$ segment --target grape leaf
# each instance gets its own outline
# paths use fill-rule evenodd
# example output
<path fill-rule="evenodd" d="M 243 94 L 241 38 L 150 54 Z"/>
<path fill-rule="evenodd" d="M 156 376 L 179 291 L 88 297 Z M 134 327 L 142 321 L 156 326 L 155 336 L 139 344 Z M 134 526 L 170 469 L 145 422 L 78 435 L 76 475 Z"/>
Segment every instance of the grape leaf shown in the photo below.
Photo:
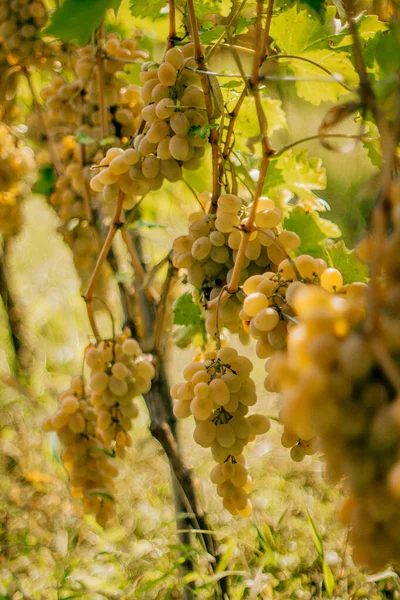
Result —
<path fill-rule="evenodd" d="M 327 203 L 316 195 L 312 190 L 321 190 L 326 188 L 326 172 L 323 166 L 320 158 L 308 158 L 306 150 L 286 152 L 281 156 L 272 161 L 268 170 L 263 192 L 273 198 L 288 201 L 296 197 L 297 203 L 307 209 L 327 210 L 328 206 Z M 280 171 L 280 177 L 278 177 L 276 171 Z"/>
<path fill-rule="evenodd" d="M 315 11 L 318 15 L 323 16 L 326 10 L 326 0 L 301 0 L 303 5 L 304 4 L 306 5 L 310 8 Z"/>
<path fill-rule="evenodd" d="M 248 19 L 242 15 L 240 15 L 237 22 L 236 29 L 236 35 L 240 35 L 244 33 L 248 32 L 248 26 L 251 25 L 255 25 L 257 20 L 255 16 L 249 19 Z"/>
<path fill-rule="evenodd" d="M 374 122 L 370 121 L 364 121 L 364 125 L 367 129 L 365 136 L 372 139 L 372 141 L 362 141 L 363 146 L 366 148 L 369 158 L 372 164 L 380 169 L 382 165 L 382 152 L 381 148 L 378 128 Z"/>
<path fill-rule="evenodd" d="M 375 37 L 378 32 L 387 31 L 387 25 L 379 20 L 378 16 L 374 15 L 361 15 L 358 21 L 357 28 L 358 35 L 365 41 L 367 41 Z M 344 28 L 341 33 L 346 33 L 340 41 L 336 44 L 336 48 L 352 46 L 353 43 L 351 34 L 348 31 L 348 27 Z"/>
<path fill-rule="evenodd" d="M 177 298 L 173 305 L 174 321 L 174 325 L 197 325 L 201 319 L 202 320 L 200 307 L 193 302 L 193 296 L 191 292 L 186 292 Z"/>
<path fill-rule="evenodd" d="M 225 31 L 225 27 L 221 25 L 216 26 L 208 29 L 204 29 L 200 30 L 200 38 L 202 43 L 205 44 L 209 44 L 214 41 L 218 39 L 223 32 Z"/>
<path fill-rule="evenodd" d="M 195 3 L 196 16 L 202 19 L 204 16 L 212 14 L 217 14 L 225 17 L 229 15 L 231 10 L 232 4 L 231 0 L 197 0 Z"/>
<path fill-rule="evenodd" d="M 167 3 L 167 0 L 130 0 L 130 11 L 132 16 L 143 19 L 149 18 L 154 21 L 165 16 L 162 12 Z"/>
<path fill-rule="evenodd" d="M 260 128 L 258 123 L 256 105 L 252 98 L 247 97 L 243 102 L 242 107 L 237 118 L 235 131 L 236 142 L 239 148 L 244 146 L 249 138 L 254 138 L 260 134 Z M 282 107 L 282 102 L 277 99 L 272 99 L 268 97 L 262 97 L 261 101 L 264 113 L 266 117 L 268 126 L 268 134 L 271 135 L 276 131 L 282 129 L 287 129 L 287 124 L 286 115 Z"/>
<path fill-rule="evenodd" d="M 324 243 L 326 240 L 326 235 L 323 224 L 321 225 L 320 219 L 318 213 L 314 211 L 308 212 L 300 207 L 295 207 L 283 221 L 283 228 L 292 231 L 298 234 L 301 240 L 301 245 L 296 251 L 296 255 L 303 254 L 308 254 L 316 258 L 320 257 L 325 258 L 326 254 Z M 341 235 L 339 230 L 339 236 Z"/>
<path fill-rule="evenodd" d="M 45 165 L 39 168 L 37 180 L 32 190 L 33 194 L 39 194 L 49 198 L 54 189 L 57 177 L 54 169 L 52 165 Z"/>
<path fill-rule="evenodd" d="M 76 134 L 75 139 L 77 142 L 84 145 L 97 144 L 97 142 L 95 139 L 88 135 L 84 132 L 80 132 Z"/>
<path fill-rule="evenodd" d="M 271 28 L 271 36 L 282 53 L 298 56 L 306 60 L 290 59 L 286 63 L 295 76 L 304 79 L 295 83 L 298 95 L 313 104 L 318 105 L 324 101 L 335 101 L 342 95 L 350 92 L 338 83 L 329 81 L 329 75 L 324 73 L 317 65 L 323 66 L 335 75 L 345 80 L 351 86 L 356 86 L 358 79 L 351 60 L 351 54 L 346 51 L 339 51 L 334 47 L 335 43 L 339 43 L 343 36 L 341 32 L 340 22 L 335 18 L 336 10 L 333 6 L 327 8 L 324 21 L 322 23 L 306 10 L 301 10 L 295 5 L 273 18 Z M 317 79 L 322 81 L 309 81 Z M 313 64 L 305 61 L 312 61 Z"/>
<path fill-rule="evenodd" d="M 181 347 L 186 347 L 191 344 L 197 344 L 201 345 L 205 343 L 206 335 L 204 320 L 202 316 L 200 307 L 193 300 L 193 296 L 191 292 L 186 292 L 177 298 L 173 305 L 174 325 L 181 325 L 174 334 L 175 342 Z"/>
<path fill-rule="evenodd" d="M 216 128 L 219 127 L 215 124 L 210 124 L 203 126 L 199 126 L 195 125 L 191 126 L 188 132 L 188 135 L 198 137 L 202 139 L 206 139 L 209 137 L 211 130 Z"/>
<path fill-rule="evenodd" d="M 105 18 L 106 10 L 111 9 L 118 10 L 121 0 L 65 0 L 54 12 L 50 23 L 44 32 L 47 35 L 53 36 L 67 42 L 75 42 L 81 46 L 86 44 L 92 34 Z"/>
<path fill-rule="evenodd" d="M 355 282 L 364 282 L 368 281 L 368 267 L 360 261 L 354 251 L 347 248 L 343 240 L 341 240 L 335 243 L 331 241 L 326 241 L 325 248 L 330 264 L 341 272 L 345 284 Z"/>

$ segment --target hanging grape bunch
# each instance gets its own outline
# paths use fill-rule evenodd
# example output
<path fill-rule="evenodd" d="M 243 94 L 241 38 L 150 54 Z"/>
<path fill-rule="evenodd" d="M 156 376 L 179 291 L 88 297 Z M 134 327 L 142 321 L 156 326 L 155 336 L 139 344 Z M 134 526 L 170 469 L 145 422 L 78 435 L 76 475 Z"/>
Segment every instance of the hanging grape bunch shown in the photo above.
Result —
<path fill-rule="evenodd" d="M 214 459 L 218 463 L 210 475 L 212 482 L 217 484 L 217 493 L 223 498 L 224 506 L 233 514 L 247 516 L 251 515 L 251 503 L 247 496 L 252 487 L 251 479 L 248 475 L 243 454 L 244 447 L 258 435 L 268 432 L 270 425 L 269 421 L 264 415 L 254 414 L 247 416 L 249 407 L 255 405 L 257 400 L 254 382 L 249 375 L 254 366 L 246 357 L 240 356 L 234 348 L 224 347 L 216 352 L 207 353 L 205 361 L 189 363 L 183 373 L 186 382 L 175 384 L 171 390 L 172 397 L 176 399 L 173 411 L 178 418 L 186 418 L 193 415 L 196 425 L 193 435 L 195 442 L 205 448 L 210 448 Z"/>

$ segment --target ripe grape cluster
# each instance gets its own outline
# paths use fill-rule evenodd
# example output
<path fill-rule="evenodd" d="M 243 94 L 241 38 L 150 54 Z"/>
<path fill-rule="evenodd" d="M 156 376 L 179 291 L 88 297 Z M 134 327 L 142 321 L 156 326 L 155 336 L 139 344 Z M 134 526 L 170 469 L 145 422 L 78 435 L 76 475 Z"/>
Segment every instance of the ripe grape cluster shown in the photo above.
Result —
<path fill-rule="evenodd" d="M 96 423 L 97 413 L 92 401 L 93 395 L 86 390 L 80 377 L 76 377 L 72 380 L 71 387 L 60 396 L 60 406 L 56 413 L 45 422 L 44 427 L 46 431 L 56 431 L 61 443 L 64 447 L 61 457 L 69 476 L 72 496 L 83 500 L 83 508 L 85 513 L 94 513 L 99 524 L 105 524 L 112 514 L 114 507 L 113 495 L 115 490 L 113 479 L 118 475 L 118 470 L 99 435 Z"/>
<path fill-rule="evenodd" d="M 195 442 L 205 448 L 210 448 L 214 459 L 218 463 L 212 471 L 210 476 L 213 483 L 217 484 L 217 492 L 223 499 L 224 506 L 233 514 L 247 516 L 251 514 L 251 503 L 247 496 L 251 488 L 251 479 L 248 475 L 243 454 L 244 447 L 258 435 L 268 432 L 270 425 L 269 421 L 264 415 L 254 414 L 247 416 L 249 407 L 255 405 L 257 399 L 254 382 L 250 376 L 253 365 L 246 357 L 240 356 L 234 348 L 224 347 L 216 352 L 209 352 L 203 362 L 191 362 L 183 371 L 185 382 L 175 384 L 171 390 L 172 397 L 176 399 L 173 413 L 179 418 L 186 418 L 193 414 L 196 424 L 193 435 Z"/>
<path fill-rule="evenodd" d="M 136 396 L 149 391 L 155 371 L 150 358 L 144 355 L 137 341 L 131 337 L 129 329 L 125 329 L 123 333 L 115 336 L 110 340 L 102 340 L 95 346 L 89 346 L 85 354 L 85 362 L 91 369 L 90 386 L 85 387 L 81 377 L 75 377 L 72 381 L 71 388 L 60 396 L 60 405 L 56 413 L 45 422 L 44 427 L 46 431 L 56 431 L 61 443 L 65 447 L 61 456 L 69 476 L 72 488 L 71 492 L 74 497 L 83 499 L 84 512 L 94 513 L 99 523 L 105 524 L 112 514 L 114 501 L 113 496 L 115 490 L 113 480 L 118 475 L 118 469 L 112 459 L 114 455 L 122 458 L 125 453 L 125 447 L 131 445 L 131 438 L 128 432 L 131 427 L 131 420 L 137 416 L 138 411 L 133 401 Z"/>
<path fill-rule="evenodd" d="M 298 316 L 296 310 L 296 296 L 310 284 L 329 293 L 338 293 L 343 296 L 356 296 L 361 300 L 365 295 L 366 285 L 357 283 L 343 286 L 343 277 L 337 269 L 329 268 L 323 259 L 315 259 L 308 255 L 300 255 L 294 259 L 286 258 L 279 264 L 277 273 L 271 272 L 253 276 L 246 280 L 242 288 L 246 296 L 240 316 L 252 337 L 257 340 L 256 350 L 258 358 L 267 359 L 273 356 L 276 351 L 286 349 L 288 333 L 295 326 Z M 317 441 L 308 426 L 301 427 L 298 421 L 296 430 L 292 430 L 283 420 L 284 429 L 281 442 L 283 446 L 291 449 L 291 458 L 298 463 L 307 455 L 315 454 L 318 447 Z M 265 367 L 267 374 L 264 384 L 267 391 L 276 392 L 279 385 L 279 376 L 275 369 L 275 360 L 267 360 Z"/>
<path fill-rule="evenodd" d="M 193 60 L 193 44 L 189 43 L 181 48 L 171 48 L 166 52 L 164 61 L 157 68 L 153 68 L 153 63 L 144 63 L 140 76 L 143 86 L 140 91 L 144 106 L 141 111 L 144 127 L 143 132 L 135 136 L 133 146 L 121 153 L 119 148 L 112 148 L 100 164 L 100 171 L 91 179 L 91 187 L 96 192 L 104 192 L 104 195 L 116 198 L 120 189 L 129 197 L 142 196 L 149 190 L 158 190 L 162 185 L 164 178 L 172 182 L 180 180 L 182 176 L 182 166 L 188 169 L 197 169 L 200 165 L 199 159 L 203 156 L 207 138 L 201 135 L 196 135 L 197 130 L 208 124 L 203 90 L 191 81 L 191 76 L 184 73 L 184 66 Z"/>
<path fill-rule="evenodd" d="M 35 169 L 35 163 L 32 151 L 19 139 L 13 134 L 12 130 L 0 121 L 0 233 L 5 236 L 15 235 L 19 230 L 21 226 L 21 203 L 27 195 L 29 191 L 29 183 L 32 183 L 33 173 Z"/>
<path fill-rule="evenodd" d="M 142 60 L 147 57 L 147 53 L 137 49 L 137 39 L 120 39 L 116 33 L 110 33 L 104 43 L 103 56 L 97 56 L 95 47 L 91 45 L 79 49 L 74 66 L 75 78 L 69 82 L 59 75 L 54 76 L 50 85 L 42 89 L 41 94 L 46 104 L 46 120 L 62 170 L 50 199 L 62 221 L 59 230 L 71 248 L 75 265 L 85 285 L 89 277 L 99 251 L 98 243 L 88 222 L 88 215 L 85 198 L 99 208 L 102 216 L 108 216 L 112 206 L 110 194 L 106 197 L 107 203 L 101 202 L 90 189 L 89 182 L 92 175 L 90 165 L 104 157 L 104 152 L 100 144 L 103 137 L 103 128 L 100 95 L 105 106 L 107 133 L 113 136 L 115 143 L 121 144 L 127 141 L 137 128 L 141 110 L 143 106 L 138 87 L 130 84 L 121 76 L 125 60 Z M 37 137 L 43 134 L 38 117 L 32 121 L 30 134 Z M 106 54 L 111 57 L 117 57 L 118 62 L 105 58 Z M 99 59 L 105 68 L 99 73 Z M 128 199 L 123 207 L 129 208 Z M 100 75 L 102 79 L 101 89 L 99 83 Z"/>
<path fill-rule="evenodd" d="M 318 437 L 321 450 L 325 455 L 327 475 L 333 482 L 344 478 L 350 496 L 339 505 L 338 519 L 351 527 L 350 538 L 355 560 L 374 569 L 380 569 L 390 562 L 398 562 L 400 558 L 398 548 L 400 520 L 398 516 L 400 497 L 400 464 L 398 460 L 400 445 L 400 411 L 398 394 L 374 353 L 374 343 L 360 329 L 366 312 L 363 304 L 349 296 L 332 295 L 314 286 L 307 286 L 296 295 L 294 304 L 300 323 L 289 331 L 287 351 L 272 358 L 277 385 L 283 395 L 281 418 L 292 433 L 307 438 Z M 393 291 L 398 285 L 398 269 L 396 265 L 394 281 L 390 282 L 390 269 L 386 270 L 387 304 L 382 316 L 397 321 L 399 310 Z M 392 331 L 382 339 L 395 361 L 399 343 Z"/>
<path fill-rule="evenodd" d="M 218 297 L 223 287 L 230 282 L 234 264 L 243 234 L 242 229 L 246 225 L 248 210 L 252 207 L 246 207 L 240 198 L 232 194 L 224 194 L 219 197 L 216 214 L 197 212 L 190 215 L 189 234 L 176 238 L 173 246 L 174 252 L 173 261 L 176 268 L 187 268 L 189 282 L 202 291 L 206 300 L 212 300 Z M 292 232 L 283 230 L 280 226 L 283 214 L 269 198 L 260 198 L 255 221 L 257 227 L 251 235 L 247 247 L 239 284 L 242 285 L 250 276 L 262 274 L 266 269 L 276 272 L 279 264 L 287 256 L 287 252 L 298 247 L 300 243 L 298 236 Z M 218 308 L 218 323 L 235 333 L 240 332 L 242 323 L 238 316 L 242 308 L 243 294 L 239 293 L 220 304 Z M 206 326 L 208 333 L 214 334 L 217 328 L 217 308 L 206 312 Z"/>
<path fill-rule="evenodd" d="M 150 356 L 143 355 L 142 351 L 137 341 L 130 336 L 130 332 L 128 328 L 121 335 L 117 335 L 111 340 L 101 341 L 98 345 L 88 347 L 85 356 L 85 360 L 91 370 L 90 385 L 93 393 L 92 402 L 97 412 L 97 423 L 102 439 L 107 447 L 115 441 L 117 456 L 124 457 L 124 447 L 132 445 L 131 438 L 128 432 L 131 428 L 131 422 L 138 414 L 138 410 L 134 402 L 134 398 L 150 390 L 155 371 Z"/>
<path fill-rule="evenodd" d="M 0 0 L 0 61 L 4 61 L 11 65 L 40 65 L 45 63 L 49 54 L 55 54 L 59 45 L 46 43 L 40 36 L 40 30 L 46 25 L 48 18 L 48 12 L 43 0 Z"/>

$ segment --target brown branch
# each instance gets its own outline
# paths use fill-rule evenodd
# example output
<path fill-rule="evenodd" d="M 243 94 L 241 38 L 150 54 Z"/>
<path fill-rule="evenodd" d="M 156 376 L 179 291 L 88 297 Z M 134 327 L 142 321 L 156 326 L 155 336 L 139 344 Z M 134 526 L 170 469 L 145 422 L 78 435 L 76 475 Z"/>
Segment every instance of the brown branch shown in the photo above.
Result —
<path fill-rule="evenodd" d="M 95 320 L 92 306 L 95 288 L 100 272 L 109 252 L 115 235 L 117 231 L 121 226 L 122 207 L 124 199 L 124 193 L 120 191 L 117 201 L 114 216 L 105 240 L 99 255 L 86 292 L 83 297 L 86 303 L 88 316 L 91 327 L 97 341 L 101 339 Z"/>
<path fill-rule="evenodd" d="M 168 0 L 169 12 L 169 29 L 168 44 L 167 48 L 169 49 L 173 47 L 174 47 L 176 39 L 176 33 L 175 10 L 175 0 Z"/>
<path fill-rule="evenodd" d="M 268 46 L 269 36 L 272 19 L 273 10 L 274 4 L 274 0 L 268 0 L 267 13 L 266 17 L 266 21 L 263 39 L 261 49 L 261 62 L 260 66 L 268 56 Z"/>
<path fill-rule="evenodd" d="M 108 135 L 108 114 L 107 107 L 105 103 L 104 80 L 104 59 L 101 55 L 101 42 L 103 37 L 104 27 L 100 26 L 96 34 L 97 50 L 96 64 L 97 68 L 96 73 L 99 101 L 99 109 L 100 113 L 102 136 L 104 140 Z"/>
<path fill-rule="evenodd" d="M 189 15 L 192 36 L 194 44 L 195 54 L 195 58 L 198 68 L 201 72 L 200 77 L 204 94 L 205 101 L 209 123 L 212 125 L 214 122 L 214 111 L 211 93 L 211 88 L 206 68 L 204 64 L 204 57 L 200 41 L 197 20 L 193 0 L 188 0 L 187 4 Z M 216 206 L 218 198 L 220 194 L 219 169 L 219 136 L 217 128 L 212 128 L 210 134 L 210 141 L 212 153 L 212 175 L 213 173 L 212 205 Z"/>
<path fill-rule="evenodd" d="M 146 273 L 139 258 L 131 238 L 129 234 L 128 230 L 122 230 L 122 237 L 125 243 L 126 248 L 127 248 L 136 277 L 138 281 L 142 286 L 142 289 L 148 300 L 154 304 L 158 302 L 159 300 L 158 294 L 149 285 L 145 285 Z"/>
<path fill-rule="evenodd" d="M 230 119 L 227 132 L 223 151 L 222 156 L 225 161 L 228 157 L 230 152 L 231 140 L 233 134 L 236 121 L 241 107 L 247 95 L 247 90 L 248 89 L 244 88 L 234 108 L 230 114 Z"/>
<path fill-rule="evenodd" d="M 256 106 L 262 140 L 263 157 L 261 162 L 259 175 L 252 205 L 250 213 L 243 231 L 241 241 L 235 261 L 231 278 L 227 291 L 230 295 L 238 290 L 238 284 L 243 265 L 245 254 L 249 239 L 254 227 L 254 222 L 257 211 L 258 201 L 262 194 L 265 179 L 271 158 L 274 153 L 271 147 L 267 133 L 266 120 L 262 110 L 258 87 L 258 80 L 260 64 L 260 43 L 262 31 L 260 22 L 256 29 L 255 53 L 253 61 L 252 77 L 250 83 Z M 261 19 L 263 4 L 263 0 L 257 0 L 257 24 Z"/>
<path fill-rule="evenodd" d="M 165 327 L 165 319 L 167 311 L 169 295 L 172 287 L 177 279 L 178 269 L 174 266 L 170 260 L 168 267 L 168 271 L 161 291 L 160 300 L 157 311 L 156 320 L 154 339 L 154 349 L 158 356 L 164 356 L 165 350 L 165 340 L 166 336 Z"/>

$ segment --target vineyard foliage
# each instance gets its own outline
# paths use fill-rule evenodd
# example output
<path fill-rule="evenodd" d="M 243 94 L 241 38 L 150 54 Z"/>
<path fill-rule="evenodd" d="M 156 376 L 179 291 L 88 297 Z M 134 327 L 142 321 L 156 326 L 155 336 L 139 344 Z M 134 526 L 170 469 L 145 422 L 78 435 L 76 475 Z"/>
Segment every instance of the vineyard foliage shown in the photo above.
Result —
<path fill-rule="evenodd" d="M 400 5 L 398 0 L 108 0 L 0 0 L 0 281 L 1 305 L 0 404 L 0 600 L 36 600 L 166 598 L 266 599 L 273 598 L 399 598 L 400 482 L 400 209 L 399 150 L 400 124 Z"/>

